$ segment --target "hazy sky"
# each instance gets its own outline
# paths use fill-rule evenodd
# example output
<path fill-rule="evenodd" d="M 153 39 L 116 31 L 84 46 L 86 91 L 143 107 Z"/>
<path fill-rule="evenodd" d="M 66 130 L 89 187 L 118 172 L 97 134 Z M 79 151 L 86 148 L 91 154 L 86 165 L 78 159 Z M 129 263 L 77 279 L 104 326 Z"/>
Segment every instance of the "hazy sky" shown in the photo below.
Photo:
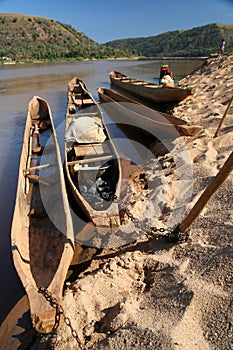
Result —
<path fill-rule="evenodd" d="M 0 0 L 0 13 L 16 13 L 39 16 L 45 17 L 71 25 L 76 29 L 82 32 L 92 39 L 99 43 L 103 43 L 117 39 L 153 36 L 164 32 L 182 29 L 188 29 L 212 23 L 229 24 L 233 24 L 233 0 L 168 0 L 164 1 L 158 0 L 103 0 L 99 1 L 95 0 L 83 1 L 85 0 L 68 1 L 42 0 L 38 1 L 28 0 Z"/>

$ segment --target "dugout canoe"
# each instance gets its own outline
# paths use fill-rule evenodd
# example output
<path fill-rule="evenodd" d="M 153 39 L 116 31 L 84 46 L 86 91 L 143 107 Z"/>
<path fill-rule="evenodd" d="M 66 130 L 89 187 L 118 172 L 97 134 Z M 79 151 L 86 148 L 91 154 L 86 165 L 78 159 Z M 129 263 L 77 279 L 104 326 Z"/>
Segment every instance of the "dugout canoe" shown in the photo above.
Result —
<path fill-rule="evenodd" d="M 62 163 L 58 142 L 50 108 L 47 101 L 35 95 L 29 102 L 18 175 L 18 180 L 14 211 L 11 232 L 12 253 L 15 267 L 28 297 L 32 324 L 39 333 L 48 333 L 54 330 L 60 322 L 56 314 L 56 310 L 39 290 L 40 287 L 45 288 L 55 297 L 58 303 L 62 306 L 62 294 L 64 283 L 74 252 L 73 229 L 68 202 Z"/>
<path fill-rule="evenodd" d="M 193 88 L 169 87 L 145 81 L 135 79 L 128 76 L 120 72 L 112 70 L 109 74 L 110 80 L 113 87 L 116 87 L 138 97 L 143 100 L 151 101 L 157 104 L 173 103 L 177 103 L 183 100 L 188 96 L 194 94 L 195 92 Z"/>
<path fill-rule="evenodd" d="M 97 88 L 99 100 L 104 103 L 111 103 L 109 110 L 109 113 L 113 112 L 117 113 L 118 118 L 123 115 L 123 119 L 126 123 L 125 117 L 134 125 L 140 128 L 150 130 L 150 131 L 155 130 L 156 134 L 162 136 L 162 135 L 167 136 L 171 135 L 175 137 L 180 135 L 185 136 L 194 136 L 200 132 L 203 128 L 201 126 L 194 124 L 190 124 L 178 118 L 171 115 L 154 110 L 136 101 L 118 93 L 111 89 L 103 88 Z M 179 135 L 175 132 L 178 131 Z"/>
<path fill-rule="evenodd" d="M 66 119 L 65 148 L 65 165 L 67 180 L 76 202 L 88 219 L 97 227 L 115 227 L 120 225 L 120 221 L 118 204 L 112 200 L 115 196 L 118 198 L 120 194 L 121 178 L 121 173 L 120 158 L 105 124 L 98 104 L 82 80 L 75 76 L 68 84 L 68 95 Z"/>

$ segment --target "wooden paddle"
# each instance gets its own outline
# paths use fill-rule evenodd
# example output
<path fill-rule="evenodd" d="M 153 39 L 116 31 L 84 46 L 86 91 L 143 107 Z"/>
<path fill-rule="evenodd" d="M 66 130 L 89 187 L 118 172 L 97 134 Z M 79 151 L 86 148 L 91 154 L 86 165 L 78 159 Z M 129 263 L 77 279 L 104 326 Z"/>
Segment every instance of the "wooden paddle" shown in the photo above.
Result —
<path fill-rule="evenodd" d="M 212 181 L 202 194 L 201 196 L 189 213 L 179 226 L 179 231 L 182 233 L 186 232 L 187 230 L 194 221 L 199 215 L 200 213 L 206 205 L 217 190 L 222 184 L 226 179 L 231 172 L 233 168 L 233 150 L 232 152 L 222 167 L 219 172 Z"/>
<path fill-rule="evenodd" d="M 214 138 L 217 137 L 221 127 L 226 116 L 228 112 L 233 101 L 233 95 L 229 102 L 224 114 L 217 129 L 215 133 Z"/>

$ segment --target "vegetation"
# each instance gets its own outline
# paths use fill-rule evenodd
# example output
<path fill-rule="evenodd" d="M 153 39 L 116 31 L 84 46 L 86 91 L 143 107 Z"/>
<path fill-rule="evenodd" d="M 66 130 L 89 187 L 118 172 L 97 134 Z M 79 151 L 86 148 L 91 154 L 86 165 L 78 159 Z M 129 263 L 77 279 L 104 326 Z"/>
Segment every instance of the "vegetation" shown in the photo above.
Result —
<path fill-rule="evenodd" d="M 226 53 L 233 51 L 233 25 L 229 25 L 211 24 L 187 30 L 183 30 L 168 32 L 155 36 L 144 38 L 136 38 L 117 40 L 101 45 L 92 40 L 83 33 L 77 30 L 70 25 L 41 17 L 16 14 L 0 14 L 0 61 L 6 61 L 27 62 L 40 60 L 49 61 L 96 59 L 116 58 L 138 56 L 152 57 L 175 56 L 208 56 L 214 53 L 219 53 L 219 49 L 222 37 L 226 42 Z"/>
<path fill-rule="evenodd" d="M 129 57 L 133 54 L 127 50 L 125 51 L 100 45 L 89 38 L 83 33 L 79 32 L 71 26 L 53 20 L 40 17 L 17 14 L 0 14 L 0 58 L 4 61 L 13 61 L 20 62 L 42 60 L 50 61 L 57 60 L 101 59 L 112 57 L 120 57 L 125 56 Z"/>
<path fill-rule="evenodd" d="M 233 25 L 215 24 L 206 25 L 187 30 L 180 30 L 171 32 L 167 32 L 159 35 L 144 38 L 124 39 L 112 41 L 105 44 L 108 47 L 123 50 L 132 50 L 133 53 L 140 56 L 153 57 L 171 56 L 175 57 L 186 56 L 208 56 L 212 54 L 218 53 L 222 38 L 224 38 L 226 43 L 225 52 L 228 53 L 233 51 Z"/>

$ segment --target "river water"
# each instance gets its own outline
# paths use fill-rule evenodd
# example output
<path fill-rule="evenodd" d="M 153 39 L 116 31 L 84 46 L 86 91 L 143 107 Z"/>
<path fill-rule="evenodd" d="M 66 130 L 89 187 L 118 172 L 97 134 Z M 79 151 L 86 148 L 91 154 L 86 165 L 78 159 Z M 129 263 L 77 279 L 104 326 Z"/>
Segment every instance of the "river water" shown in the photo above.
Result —
<path fill-rule="evenodd" d="M 139 61 L 124 61 L 114 60 L 112 61 L 92 61 L 72 63 L 42 64 L 5 65 L 0 67 L 0 180 L 0 216 L 1 220 L 0 243 L 0 257 L 1 261 L 0 278 L 1 283 L 0 300 L 0 322 L 2 322 L 17 302 L 24 294 L 24 290 L 16 273 L 13 264 L 11 253 L 10 231 L 14 205 L 17 182 L 19 159 L 20 156 L 27 110 L 28 101 L 35 95 L 45 98 L 49 103 L 56 126 L 65 119 L 67 96 L 66 94 L 68 81 L 75 75 L 84 80 L 88 88 L 95 98 L 98 99 L 97 88 L 100 87 L 110 88 L 109 72 L 112 70 L 120 71 L 132 77 L 153 82 L 156 82 L 155 78 L 158 78 L 162 61 L 157 60 Z M 204 60 L 169 60 L 169 65 L 173 73 L 175 80 L 179 80 L 186 75 L 202 64 Z"/>

